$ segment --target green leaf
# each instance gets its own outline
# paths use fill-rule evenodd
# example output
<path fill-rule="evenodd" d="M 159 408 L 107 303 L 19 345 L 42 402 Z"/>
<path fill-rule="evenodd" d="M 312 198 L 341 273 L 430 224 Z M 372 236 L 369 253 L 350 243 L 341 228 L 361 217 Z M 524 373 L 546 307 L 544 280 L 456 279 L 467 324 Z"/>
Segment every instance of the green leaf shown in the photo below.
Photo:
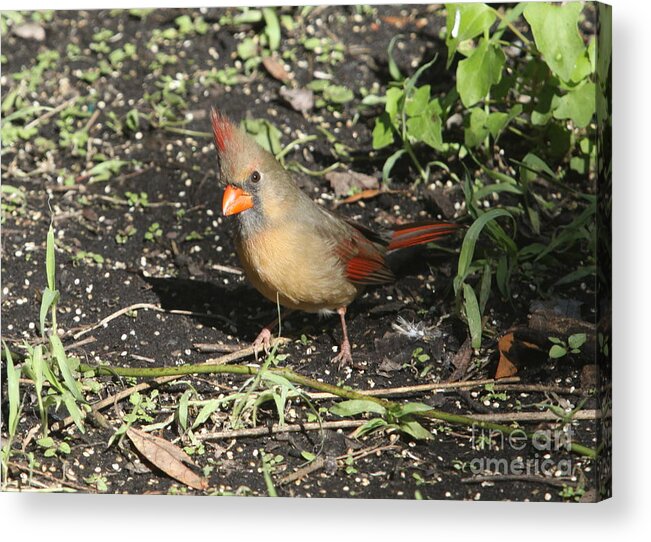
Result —
<path fill-rule="evenodd" d="M 7 364 L 7 388 L 9 404 L 8 431 L 10 436 L 13 437 L 16 431 L 19 418 L 20 395 L 19 384 L 20 369 L 15 368 L 12 356 L 7 344 L 3 341 L 6 362 Z"/>
<path fill-rule="evenodd" d="M 329 85 L 324 89 L 323 94 L 324 99 L 329 102 L 337 104 L 341 104 L 349 102 L 353 100 L 354 96 L 353 92 L 345 86 L 337 85 Z"/>
<path fill-rule="evenodd" d="M 513 219 L 512 215 L 505 209 L 492 209 L 478 217 L 470 227 L 465 234 L 460 253 L 458 264 L 457 279 L 462 282 L 467 275 L 474 256 L 475 245 L 482 230 L 488 223 L 500 217 L 508 217 Z"/>
<path fill-rule="evenodd" d="M 360 437 L 377 429 L 388 426 L 388 423 L 382 418 L 374 418 L 369 420 L 361 426 L 357 428 L 356 433 Z"/>
<path fill-rule="evenodd" d="M 396 121 L 400 107 L 401 100 L 405 99 L 404 98 L 404 91 L 400 88 L 396 87 L 392 87 L 386 90 L 386 99 L 385 110 L 388 114 L 392 122 L 396 125 Z"/>
<path fill-rule="evenodd" d="M 492 85 L 498 83 L 502 76 L 502 72 L 505 62 L 505 56 L 500 47 L 482 38 L 472 54 L 466 59 L 459 62 L 456 73 L 457 79 L 457 89 L 464 106 L 469 107 L 486 98 Z"/>
<path fill-rule="evenodd" d="M 46 274 L 48 286 L 50 290 L 56 290 L 55 281 L 55 242 L 54 231 L 51 225 L 50 226 L 47 234 L 46 247 Z"/>
<path fill-rule="evenodd" d="M 583 128 L 587 126 L 595 114 L 596 87 L 594 83 L 590 81 L 586 81 L 560 98 L 557 98 L 557 105 L 553 112 L 553 116 L 558 119 L 571 119 L 578 128 Z"/>
<path fill-rule="evenodd" d="M 569 2 L 561 6 L 554 5 L 544 2 L 528 3 L 523 13 L 531 28 L 536 46 L 543 56 L 545 61 L 551 70 L 565 81 L 570 81 L 578 60 L 585 50 L 585 46 L 581 37 L 577 26 L 579 15 L 582 9 L 582 2 Z"/>
<path fill-rule="evenodd" d="M 274 8 L 268 7 L 262 9 L 262 13 L 265 20 L 265 34 L 267 35 L 270 50 L 275 51 L 280 47 L 281 39 L 281 30 L 278 17 Z"/>
<path fill-rule="evenodd" d="M 237 55 L 243 60 L 247 60 L 256 57 L 258 53 L 258 47 L 256 42 L 251 38 L 246 38 L 237 45 Z"/>
<path fill-rule="evenodd" d="M 390 75 L 394 81 L 403 81 L 404 78 L 399 69 L 393 57 L 393 49 L 397 40 L 403 37 L 402 35 L 395 35 L 391 40 L 389 44 L 387 52 L 388 58 L 388 67 Z"/>
<path fill-rule="evenodd" d="M 410 415 L 432 410 L 432 406 L 423 403 L 415 402 L 411 402 L 403 405 L 399 405 L 397 409 L 391 411 L 390 414 L 395 418 L 401 418 Z"/>
<path fill-rule="evenodd" d="M 551 347 L 549 351 L 549 357 L 552 359 L 557 359 L 563 357 L 567 354 L 567 350 L 562 346 L 556 344 Z"/>
<path fill-rule="evenodd" d="M 418 440 L 428 440 L 433 439 L 433 435 L 425 428 L 418 422 L 414 420 L 410 420 L 399 424 L 400 430 Z"/>
<path fill-rule="evenodd" d="M 281 132 L 275 125 L 264 119 L 246 119 L 243 124 L 246 132 L 253 136 L 257 143 L 270 153 L 276 155 L 282 150 L 281 141 Z"/>
<path fill-rule="evenodd" d="M 467 147 L 476 147 L 482 144 L 489 132 L 486 126 L 487 114 L 482 108 L 476 107 L 470 110 L 470 115 L 468 121 L 468 125 L 464 132 L 464 142 Z"/>
<path fill-rule="evenodd" d="M 330 413 L 341 416 L 353 416 L 362 413 L 374 413 L 382 415 L 386 414 L 386 409 L 384 407 L 373 401 L 367 400 L 348 400 L 337 404 L 330 408 Z"/>
<path fill-rule="evenodd" d="M 63 377 L 67 388 L 73 395 L 76 400 L 83 401 L 79 386 L 74 377 L 69 363 L 70 363 L 60 339 L 57 335 L 53 334 L 50 337 L 50 341 L 52 348 L 52 352 L 58 364 L 61 374 Z"/>
<path fill-rule="evenodd" d="M 441 108 L 438 100 L 432 100 L 420 115 L 409 118 L 406 123 L 407 132 L 408 136 L 416 140 L 424 143 L 437 150 L 442 150 L 443 146 Z"/>
<path fill-rule="evenodd" d="M 384 184 L 388 183 L 390 177 L 390 173 L 397 160 L 406 153 L 406 149 L 399 149 L 390 156 L 386 160 L 382 170 L 382 179 Z"/>
<path fill-rule="evenodd" d="M 45 320 L 47 316 L 48 310 L 56 304 L 59 298 L 59 294 L 58 290 L 51 291 L 49 287 L 46 287 L 43 293 L 42 298 L 39 318 L 40 330 L 43 337 L 45 333 Z"/>
<path fill-rule="evenodd" d="M 568 345 L 572 350 L 579 349 L 587 341 L 587 337 L 586 333 L 579 333 L 568 336 Z"/>
<path fill-rule="evenodd" d="M 80 409 L 77 404 L 75 397 L 67 390 L 65 390 L 62 395 L 64 403 L 69 413 L 77 427 L 79 428 L 80 432 L 84 433 L 85 431 L 83 424 L 83 415 Z"/>
<path fill-rule="evenodd" d="M 472 347 L 476 349 L 481 347 L 482 327 L 481 315 L 477 298 L 474 289 L 469 284 L 463 283 L 464 301 L 464 305 L 465 313 L 471 337 Z"/>
<path fill-rule="evenodd" d="M 464 3 L 462 4 L 446 4 L 447 14 L 446 27 L 447 31 L 446 40 L 448 51 L 447 67 L 449 67 L 456 51 L 460 43 L 473 38 L 488 31 L 492 25 L 496 17 L 494 10 L 484 3 Z"/>
<path fill-rule="evenodd" d="M 413 93 L 405 102 L 405 113 L 409 116 L 423 115 L 430 101 L 430 85 L 424 85 L 417 88 Z"/>
<path fill-rule="evenodd" d="M 393 143 L 394 139 L 393 127 L 389 113 L 383 112 L 380 116 L 376 118 L 375 125 L 373 132 L 373 139 L 372 143 L 373 149 L 381 149 Z"/>

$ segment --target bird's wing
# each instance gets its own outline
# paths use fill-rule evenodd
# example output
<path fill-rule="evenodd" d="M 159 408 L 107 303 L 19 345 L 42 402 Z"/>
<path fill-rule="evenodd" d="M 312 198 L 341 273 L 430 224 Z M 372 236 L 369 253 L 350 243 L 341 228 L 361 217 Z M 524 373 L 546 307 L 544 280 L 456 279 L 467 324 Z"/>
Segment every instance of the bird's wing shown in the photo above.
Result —
<path fill-rule="evenodd" d="M 330 245 L 344 266 L 347 279 L 354 284 L 366 285 L 382 284 L 392 282 L 396 279 L 385 261 L 385 245 L 387 241 L 382 239 L 371 230 L 343 220 L 325 209 L 321 208 L 326 218 L 325 220 L 319 222 L 320 234 L 327 237 Z"/>

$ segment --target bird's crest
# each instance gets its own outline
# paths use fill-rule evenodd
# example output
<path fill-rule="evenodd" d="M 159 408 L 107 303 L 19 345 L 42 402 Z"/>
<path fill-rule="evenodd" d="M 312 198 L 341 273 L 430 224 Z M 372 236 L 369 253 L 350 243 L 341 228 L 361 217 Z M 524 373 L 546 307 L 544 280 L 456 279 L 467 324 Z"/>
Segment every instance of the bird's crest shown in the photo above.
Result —
<path fill-rule="evenodd" d="M 226 145 L 233 135 L 233 125 L 229 119 L 214 108 L 211 108 L 211 120 L 215 144 L 219 152 L 222 153 L 226 150 Z"/>

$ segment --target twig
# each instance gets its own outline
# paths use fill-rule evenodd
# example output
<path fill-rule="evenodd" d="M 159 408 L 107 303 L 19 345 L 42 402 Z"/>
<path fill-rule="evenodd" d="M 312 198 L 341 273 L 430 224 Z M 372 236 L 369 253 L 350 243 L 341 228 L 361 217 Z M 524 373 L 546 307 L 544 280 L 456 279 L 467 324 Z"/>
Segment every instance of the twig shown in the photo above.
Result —
<path fill-rule="evenodd" d="M 135 393 L 166 383 L 176 380 L 182 375 L 172 375 L 155 378 L 150 382 L 142 382 L 97 402 L 91 405 L 91 413 L 95 413 L 114 404 L 115 404 Z M 201 365 L 218 365 L 227 364 L 255 354 L 254 346 L 250 346 L 217 358 L 210 358 L 204 361 Z M 58 431 L 74 423 L 73 418 L 69 416 L 64 419 L 52 425 L 51 430 Z M 288 340 L 283 338 L 277 338 L 272 340 L 272 347 L 276 344 L 284 344 Z"/>
<path fill-rule="evenodd" d="M 242 275 L 243 271 L 240 269 L 234 267 L 216 264 L 213 264 L 209 269 L 238 275 Z"/>
<path fill-rule="evenodd" d="M 75 340 L 89 332 L 106 325 L 113 320 L 131 311 L 144 309 L 171 314 L 183 315 L 217 319 L 224 321 L 226 321 L 226 318 L 220 315 L 193 312 L 184 310 L 164 309 L 157 305 L 149 303 L 137 303 L 123 308 L 109 315 L 97 323 L 86 328 L 72 335 Z"/>
<path fill-rule="evenodd" d="M 416 394 L 421 392 L 454 390 L 465 388 L 481 387 L 490 384 L 495 384 L 497 381 L 490 379 L 485 380 L 465 381 L 425 384 L 392 388 L 372 390 L 357 390 L 360 395 L 372 395 L 378 397 L 387 397 Z M 313 393 L 308 395 L 312 399 L 324 399 L 338 397 L 334 394 L 328 393 Z M 504 378 L 500 382 L 520 382 L 519 377 Z"/>
<path fill-rule="evenodd" d="M 59 479 L 48 472 L 31 469 L 27 466 L 13 462 L 9 462 L 8 465 L 30 474 L 30 476 L 36 475 L 44 477 L 54 482 L 77 490 L 91 493 L 95 493 L 95 490 L 89 486 L 84 486 L 68 481 Z M 52 488 L 43 484 L 44 488 L 51 489 Z"/>
<path fill-rule="evenodd" d="M 558 421 L 563 418 L 550 411 L 544 412 L 520 412 L 508 413 L 476 414 L 471 417 L 478 421 L 500 422 L 501 421 Z M 602 415 L 601 410 L 587 409 L 578 411 L 568 416 L 571 420 L 594 420 L 601 419 Z"/>
<path fill-rule="evenodd" d="M 48 119 L 55 115 L 64 109 L 71 105 L 79 99 L 79 95 L 78 95 L 64 102 L 58 106 L 50 110 L 46 113 L 40 116 L 33 120 L 24 127 L 28 129 L 38 125 L 43 121 Z"/>
<path fill-rule="evenodd" d="M 194 348 L 201 352 L 205 353 L 226 352 L 226 353 L 238 351 L 241 347 L 240 345 L 232 344 L 208 343 L 193 343 Z"/>
<path fill-rule="evenodd" d="M 366 423 L 368 420 L 339 420 L 335 421 L 328 421 L 320 423 L 316 422 L 312 422 L 301 424 L 287 424 L 283 425 L 275 424 L 271 426 L 248 428 L 236 430 L 231 430 L 207 433 L 195 435 L 199 440 L 208 440 L 231 439 L 245 437 L 266 436 L 280 433 L 310 431 L 326 429 L 356 428 Z"/>
<path fill-rule="evenodd" d="M 278 482 L 279 485 L 286 485 L 304 478 L 310 474 L 325 467 L 327 463 L 327 459 L 321 456 L 319 456 L 307 465 L 281 478 Z"/>
<path fill-rule="evenodd" d="M 539 483 L 543 483 L 549 485 L 561 487 L 566 486 L 576 487 L 576 483 L 568 480 L 528 475 L 488 475 L 486 476 L 479 475 L 462 479 L 462 483 L 502 482 L 513 481 Z"/>

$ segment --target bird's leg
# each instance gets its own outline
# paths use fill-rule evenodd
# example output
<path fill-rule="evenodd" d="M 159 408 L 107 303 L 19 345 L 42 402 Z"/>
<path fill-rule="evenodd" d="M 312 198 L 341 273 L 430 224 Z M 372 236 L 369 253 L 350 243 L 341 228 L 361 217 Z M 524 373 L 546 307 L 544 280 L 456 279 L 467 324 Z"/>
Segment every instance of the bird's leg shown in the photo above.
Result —
<path fill-rule="evenodd" d="M 346 310 L 346 306 L 337 309 L 337 313 L 339 314 L 341 323 L 343 337 L 338 355 L 331 359 L 332 361 L 338 363 L 340 369 L 346 366 L 352 365 L 353 361 L 350 343 L 348 338 L 347 329 L 345 318 Z"/>
<path fill-rule="evenodd" d="M 258 350 L 262 347 L 265 353 L 269 353 L 271 345 L 272 332 L 278 325 L 279 318 L 275 318 L 273 320 L 264 326 L 254 341 L 252 345 L 254 349 L 254 353 L 257 361 Z M 293 310 L 282 310 L 280 317 L 281 320 L 292 314 Z"/>

